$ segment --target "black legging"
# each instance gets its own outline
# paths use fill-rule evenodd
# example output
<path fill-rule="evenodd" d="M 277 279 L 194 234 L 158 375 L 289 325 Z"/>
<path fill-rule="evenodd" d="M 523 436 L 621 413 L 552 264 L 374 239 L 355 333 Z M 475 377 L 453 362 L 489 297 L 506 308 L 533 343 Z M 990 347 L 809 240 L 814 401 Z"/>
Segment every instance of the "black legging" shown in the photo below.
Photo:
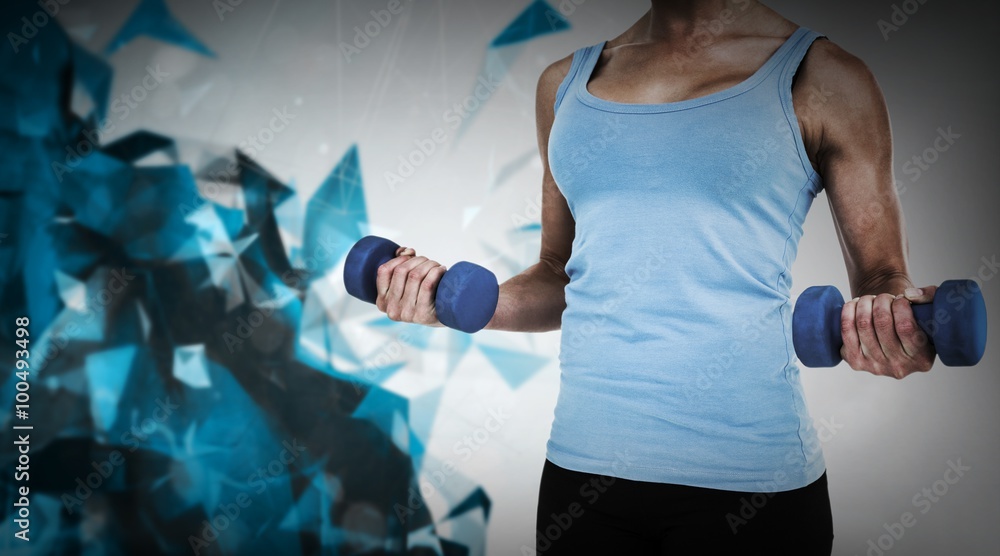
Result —
<path fill-rule="evenodd" d="M 833 537 L 831 509 L 825 471 L 818 480 L 802 488 L 776 493 L 737 492 L 681 485 L 643 482 L 566 470 L 546 460 L 542 474 L 536 524 L 536 550 L 538 556 L 576 556 L 594 554 L 621 555 L 683 555 L 752 554 L 814 556 L 831 554 Z"/>

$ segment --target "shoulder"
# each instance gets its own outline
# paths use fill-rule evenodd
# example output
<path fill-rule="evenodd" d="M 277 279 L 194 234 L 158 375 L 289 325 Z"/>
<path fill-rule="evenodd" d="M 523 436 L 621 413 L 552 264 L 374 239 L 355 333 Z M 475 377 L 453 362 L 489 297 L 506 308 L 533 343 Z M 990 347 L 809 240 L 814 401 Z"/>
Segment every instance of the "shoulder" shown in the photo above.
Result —
<path fill-rule="evenodd" d="M 573 53 L 545 67 L 539 78 L 536 93 L 536 117 L 539 125 L 546 128 L 550 125 L 554 117 L 554 107 L 559 87 L 569 73 L 573 58 Z"/>
<path fill-rule="evenodd" d="M 539 96 L 542 97 L 541 93 L 546 93 L 546 96 L 550 96 L 554 99 L 557 90 L 560 85 L 568 74 L 573 60 L 573 53 L 548 65 L 542 72 L 539 78 L 538 85 Z"/>
<path fill-rule="evenodd" d="M 822 116 L 849 119 L 871 115 L 872 111 L 880 111 L 884 105 L 884 99 L 875 75 L 864 61 L 828 39 L 820 38 L 813 43 L 802 62 L 796 76 L 796 89 L 808 95 L 807 111 L 815 112 L 814 116 Z"/>
<path fill-rule="evenodd" d="M 854 91 L 860 94 L 870 93 L 878 87 L 874 74 L 862 59 L 846 50 L 831 40 L 824 38 L 818 38 L 813 44 L 804 58 L 800 71 L 806 76 L 826 82 L 831 86 L 845 93 Z"/>
<path fill-rule="evenodd" d="M 884 145 L 889 133 L 888 113 L 882 91 L 874 74 L 865 62 L 832 41 L 821 37 L 813 43 L 797 71 L 793 88 L 793 99 L 796 115 L 801 124 L 807 149 L 814 165 L 818 165 L 823 155 L 846 149 L 860 148 L 871 149 Z M 873 140 L 879 144 L 867 144 Z"/>

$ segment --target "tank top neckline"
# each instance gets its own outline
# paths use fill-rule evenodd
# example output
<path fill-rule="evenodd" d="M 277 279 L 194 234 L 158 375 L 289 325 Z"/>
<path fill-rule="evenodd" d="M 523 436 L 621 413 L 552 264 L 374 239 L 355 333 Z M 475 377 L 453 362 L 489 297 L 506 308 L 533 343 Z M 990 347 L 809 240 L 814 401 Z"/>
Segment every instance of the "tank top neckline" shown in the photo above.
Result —
<path fill-rule="evenodd" d="M 811 31 L 805 27 L 800 25 L 753 74 L 743 81 L 728 88 L 698 97 L 663 103 L 628 103 L 613 101 L 594 96 L 589 92 L 588 85 L 607 40 L 584 49 L 586 57 L 581 68 L 581 75 L 575 88 L 579 100 L 585 104 L 603 111 L 631 113 L 664 112 L 684 110 L 717 102 L 740 95 L 756 87 L 773 72 L 799 40 Z"/>

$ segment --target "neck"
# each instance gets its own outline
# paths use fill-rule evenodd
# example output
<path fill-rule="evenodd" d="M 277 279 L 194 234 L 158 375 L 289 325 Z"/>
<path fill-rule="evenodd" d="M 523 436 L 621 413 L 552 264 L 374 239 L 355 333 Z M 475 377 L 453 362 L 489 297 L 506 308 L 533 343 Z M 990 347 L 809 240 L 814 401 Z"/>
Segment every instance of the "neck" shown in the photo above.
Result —
<path fill-rule="evenodd" d="M 645 16 L 640 28 L 635 30 L 644 35 L 642 39 L 668 41 L 689 39 L 708 25 L 716 26 L 727 24 L 739 19 L 759 3 L 755 0 L 650 0 L 652 6 Z"/>

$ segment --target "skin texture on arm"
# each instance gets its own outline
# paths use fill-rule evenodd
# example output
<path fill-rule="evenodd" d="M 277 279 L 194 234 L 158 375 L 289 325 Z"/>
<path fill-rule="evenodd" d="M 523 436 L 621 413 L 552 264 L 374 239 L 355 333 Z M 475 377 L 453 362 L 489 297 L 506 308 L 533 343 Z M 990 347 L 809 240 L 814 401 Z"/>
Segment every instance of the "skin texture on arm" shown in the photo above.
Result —
<path fill-rule="evenodd" d="M 798 90 L 826 90 L 830 93 L 825 103 L 811 104 L 800 117 L 804 140 L 811 162 L 822 177 L 847 269 L 854 299 L 846 303 L 842 313 L 843 357 L 853 369 L 896 378 L 929 370 L 934 360 L 934 349 L 917 325 L 910 304 L 931 302 L 936 287 L 915 288 L 909 277 L 904 222 L 894 182 L 892 163 L 892 139 L 888 110 L 875 77 L 863 62 L 827 40 L 818 40 L 809 51 L 796 78 Z M 793 89 L 797 115 L 802 99 Z"/>
<path fill-rule="evenodd" d="M 564 270 L 570 254 L 576 226 L 567 204 L 549 170 L 547 155 L 549 133 L 553 122 L 556 91 L 568 72 L 572 60 L 571 56 L 553 63 L 542 74 L 538 82 L 536 108 L 538 142 L 543 168 L 542 228 L 541 249 L 539 262 L 501 284 L 496 312 L 485 328 L 490 329 L 523 332 L 541 332 L 559 329 L 565 304 L 564 289 L 569 280 Z M 392 320 L 436 326 L 442 326 L 435 314 L 434 301 L 437 285 L 447 269 L 437 262 L 416 254 L 412 248 L 400 247 L 393 259 L 380 266 L 377 273 L 377 293 L 376 306 Z"/>

